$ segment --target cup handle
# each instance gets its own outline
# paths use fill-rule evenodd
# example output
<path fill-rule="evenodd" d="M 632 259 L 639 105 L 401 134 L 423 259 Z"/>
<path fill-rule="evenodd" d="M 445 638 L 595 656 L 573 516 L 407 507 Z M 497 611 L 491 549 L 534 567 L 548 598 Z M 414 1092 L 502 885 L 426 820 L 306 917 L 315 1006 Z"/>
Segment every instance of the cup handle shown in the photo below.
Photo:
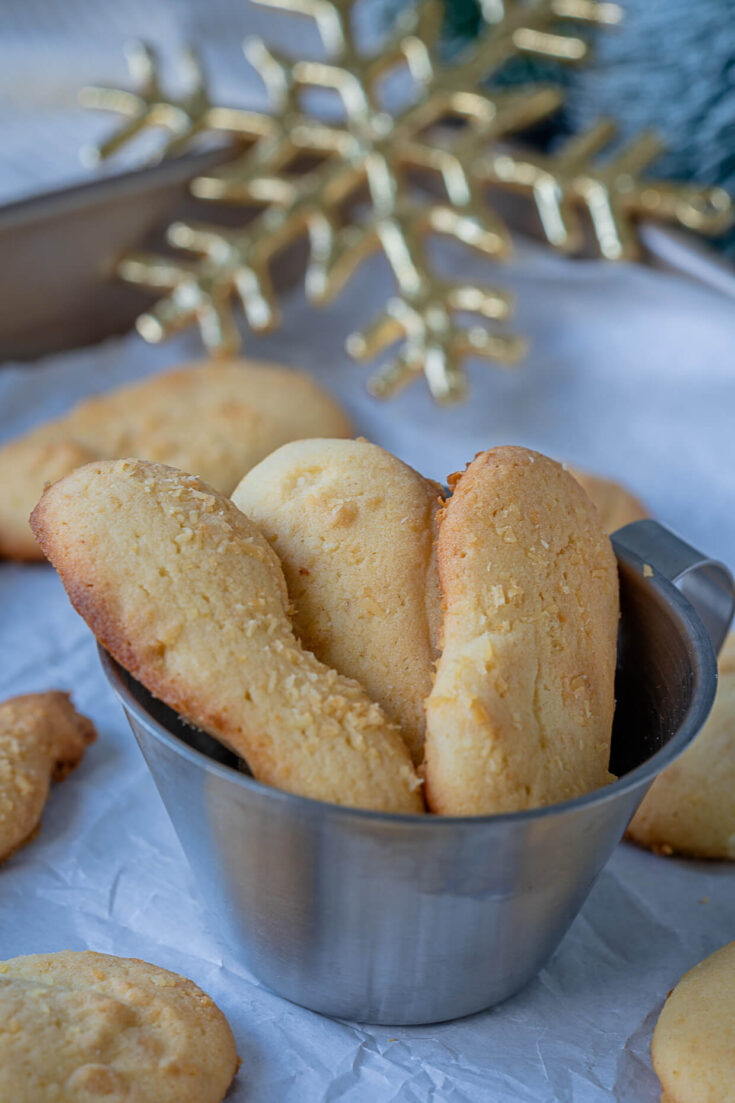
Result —
<path fill-rule="evenodd" d="M 612 537 L 614 546 L 632 554 L 667 577 L 694 606 L 710 636 L 715 650 L 718 654 L 727 635 L 735 610 L 735 582 L 731 573 L 725 565 L 706 556 L 685 542 L 664 526 L 653 520 L 644 520 L 629 524 L 615 532 Z"/>

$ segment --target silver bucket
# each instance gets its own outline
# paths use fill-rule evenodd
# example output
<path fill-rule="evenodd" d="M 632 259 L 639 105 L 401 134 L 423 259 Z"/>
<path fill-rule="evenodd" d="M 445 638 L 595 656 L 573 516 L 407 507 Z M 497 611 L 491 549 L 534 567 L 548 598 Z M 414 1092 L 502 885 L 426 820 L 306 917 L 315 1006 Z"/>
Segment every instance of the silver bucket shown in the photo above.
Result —
<path fill-rule="evenodd" d="M 466 1015 L 500 1002 L 522 988 L 547 961 L 571 924 L 655 776 L 678 756 L 701 728 L 711 708 L 717 681 L 716 656 L 733 614 L 733 579 L 723 566 L 705 558 L 655 522 L 645 521 L 621 529 L 613 538 L 620 570 L 622 612 L 611 769 L 621 780 L 575 800 L 531 811 L 495 816 L 460 818 L 379 814 L 322 803 L 263 786 L 239 769 L 236 758 L 208 736 L 184 724 L 101 650 L 103 667 L 125 710 L 211 914 L 225 940 L 255 977 L 281 996 L 329 1016 L 383 1024 L 423 1024 Z"/>

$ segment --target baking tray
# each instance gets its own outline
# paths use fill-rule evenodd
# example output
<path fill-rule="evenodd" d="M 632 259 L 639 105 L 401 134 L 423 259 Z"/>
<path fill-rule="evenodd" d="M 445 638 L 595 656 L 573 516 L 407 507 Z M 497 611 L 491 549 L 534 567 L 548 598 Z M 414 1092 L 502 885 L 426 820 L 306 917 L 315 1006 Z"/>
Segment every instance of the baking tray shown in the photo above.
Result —
<path fill-rule="evenodd" d="M 232 149 L 219 147 L 13 203 L 0 208 L 0 362 L 32 360 L 49 353 L 92 344 L 110 336 L 131 330 L 137 316 L 153 304 L 159 295 L 115 278 L 116 264 L 124 252 L 135 249 L 169 252 L 164 236 L 166 225 L 178 219 L 203 219 L 225 226 L 242 225 L 258 208 L 203 203 L 190 195 L 187 182 L 228 159 Z M 639 226 L 645 261 L 666 270 L 675 270 L 735 299 L 735 268 L 692 234 L 645 222 Z M 540 238 L 532 205 L 524 199 L 495 192 L 492 202 L 516 233 Z M 286 251 L 276 262 L 273 275 L 277 288 L 295 283 L 304 267 L 306 251 L 304 247 Z"/>

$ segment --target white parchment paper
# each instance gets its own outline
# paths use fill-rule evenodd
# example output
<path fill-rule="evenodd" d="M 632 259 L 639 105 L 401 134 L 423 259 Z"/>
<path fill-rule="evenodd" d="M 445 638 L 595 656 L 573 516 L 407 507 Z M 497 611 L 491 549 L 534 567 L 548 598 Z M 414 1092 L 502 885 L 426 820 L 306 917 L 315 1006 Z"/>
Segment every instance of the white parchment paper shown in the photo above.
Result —
<path fill-rule="evenodd" d="M 244 1064 L 229 1099 L 251 1103 L 486 1101 L 655 1103 L 659 1092 L 649 1059 L 650 1036 L 664 996 L 686 969 L 735 936 L 735 866 L 657 858 L 621 844 L 551 963 L 523 993 L 491 1011 L 451 1024 L 417 1028 L 374 1028 L 329 1020 L 291 1005 L 258 986 L 218 937 L 124 717 L 102 677 L 91 635 L 69 605 L 51 567 L 1 564 L 0 569 L 0 697 L 55 687 L 71 689 L 78 707 L 93 718 L 101 734 L 79 770 L 51 793 L 40 837 L 0 868 L 0 957 L 74 947 L 137 956 L 188 975 L 210 992 L 232 1023 Z M 735 566 L 735 312 L 731 301 L 682 280 L 634 267 L 569 262 L 529 246 L 501 277 L 520 291 L 515 326 L 535 341 L 525 366 L 507 375 L 481 364 L 472 369 L 472 400 L 460 410 L 440 411 L 418 384 L 391 405 L 380 405 L 361 391 L 365 370 L 350 363 L 343 350 L 344 334 L 379 308 L 387 293 L 381 265 L 369 267 L 334 308 L 317 314 L 292 295 L 282 332 L 248 344 L 252 353 L 306 367 L 350 408 L 359 430 L 436 479 L 461 467 L 477 450 L 498 443 L 521 443 L 626 480 L 658 517 L 701 548 Z M 0 439 L 68 407 L 75 400 L 196 354 L 197 342 L 188 336 L 154 351 L 133 336 L 29 366 L 0 368 Z"/>

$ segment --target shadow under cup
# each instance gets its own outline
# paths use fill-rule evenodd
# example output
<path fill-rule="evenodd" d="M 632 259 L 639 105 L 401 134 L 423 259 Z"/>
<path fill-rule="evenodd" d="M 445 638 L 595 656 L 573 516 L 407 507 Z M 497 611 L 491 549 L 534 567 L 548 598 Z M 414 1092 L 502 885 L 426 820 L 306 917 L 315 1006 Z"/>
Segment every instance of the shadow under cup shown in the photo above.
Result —
<path fill-rule="evenodd" d="M 618 782 L 572 801 L 531 811 L 494 816 L 460 818 L 380 814 L 326 804 L 263 786 L 240 769 L 236 757 L 207 735 L 187 725 L 136 682 L 101 649 L 102 666 L 123 705 L 213 919 L 230 949 L 257 979 L 282 996 L 321 1013 L 366 1022 L 409 1025 L 447 1020 L 484 1009 L 514 994 L 534 976 L 557 947 L 656 774 L 684 749 L 706 720 L 716 689 L 716 658 L 711 636 L 719 647 L 730 621 L 735 601 L 730 574 L 652 521 L 629 525 L 614 537 L 621 578 L 621 623 L 611 764 Z M 672 580 L 696 577 L 708 628 Z"/>

